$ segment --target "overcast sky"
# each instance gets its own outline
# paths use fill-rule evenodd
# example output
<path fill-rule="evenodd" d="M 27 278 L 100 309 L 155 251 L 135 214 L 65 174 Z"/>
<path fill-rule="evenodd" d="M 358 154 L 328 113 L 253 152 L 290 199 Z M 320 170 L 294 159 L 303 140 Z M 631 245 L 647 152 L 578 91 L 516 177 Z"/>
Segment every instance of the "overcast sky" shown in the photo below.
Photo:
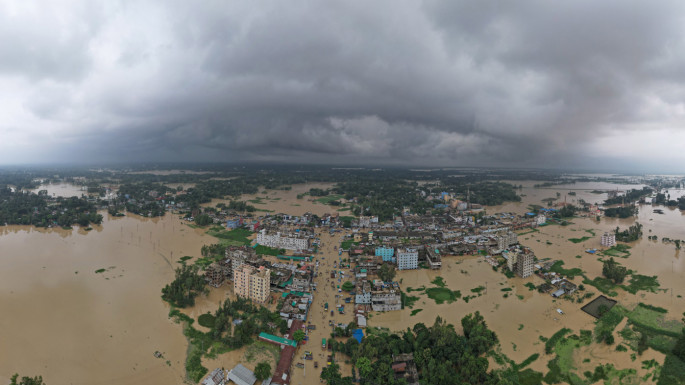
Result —
<path fill-rule="evenodd" d="M 273 162 L 453 166 L 570 167 L 625 170 L 685 171 L 685 4 L 681 1 L 637 2 L 621 0 L 457 1 L 230 1 L 0 0 L 0 164 L 47 162 L 170 161 L 269 161 Z"/>

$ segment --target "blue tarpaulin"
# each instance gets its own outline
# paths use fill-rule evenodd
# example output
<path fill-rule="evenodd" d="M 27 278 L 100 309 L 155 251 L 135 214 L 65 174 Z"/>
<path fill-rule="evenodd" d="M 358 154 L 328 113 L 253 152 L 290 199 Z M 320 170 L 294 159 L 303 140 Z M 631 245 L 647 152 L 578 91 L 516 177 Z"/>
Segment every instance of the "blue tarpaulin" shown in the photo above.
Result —
<path fill-rule="evenodd" d="M 361 343 L 364 336 L 362 329 L 356 329 L 353 334 L 352 336 L 360 343 Z"/>

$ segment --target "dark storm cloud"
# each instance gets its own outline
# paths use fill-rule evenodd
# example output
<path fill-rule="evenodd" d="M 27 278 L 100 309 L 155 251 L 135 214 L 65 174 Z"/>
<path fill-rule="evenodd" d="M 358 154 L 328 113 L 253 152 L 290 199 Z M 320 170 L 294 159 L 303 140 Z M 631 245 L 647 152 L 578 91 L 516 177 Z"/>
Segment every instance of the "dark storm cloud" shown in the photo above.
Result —
<path fill-rule="evenodd" d="M 14 10 L 0 2 L 0 79 L 21 88 L 15 110 L 11 103 L 0 116 L 0 132 L 30 124 L 29 134 L 50 132 L 46 151 L 53 155 L 110 160 L 257 160 L 307 162 L 371 162 L 409 164 L 543 166 L 563 165 L 570 160 L 583 166 L 582 157 L 593 151 L 603 151 L 612 137 L 629 147 L 634 154 L 647 158 L 625 135 L 663 129 L 678 130 L 683 119 L 685 46 L 683 42 L 683 6 L 676 2 L 645 3 L 618 1 L 517 2 L 511 3 L 490 1 L 360 2 L 120 2 L 100 7 L 69 1 L 54 10 L 35 8 Z"/>

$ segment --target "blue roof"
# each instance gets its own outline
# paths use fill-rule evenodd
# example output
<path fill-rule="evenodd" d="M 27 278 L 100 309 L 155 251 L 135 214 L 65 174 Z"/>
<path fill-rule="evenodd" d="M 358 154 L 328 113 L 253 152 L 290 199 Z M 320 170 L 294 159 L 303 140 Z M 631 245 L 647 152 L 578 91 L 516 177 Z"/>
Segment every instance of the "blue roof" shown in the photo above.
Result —
<path fill-rule="evenodd" d="M 353 334 L 352 336 L 360 343 L 361 343 L 364 336 L 362 329 L 356 329 Z"/>

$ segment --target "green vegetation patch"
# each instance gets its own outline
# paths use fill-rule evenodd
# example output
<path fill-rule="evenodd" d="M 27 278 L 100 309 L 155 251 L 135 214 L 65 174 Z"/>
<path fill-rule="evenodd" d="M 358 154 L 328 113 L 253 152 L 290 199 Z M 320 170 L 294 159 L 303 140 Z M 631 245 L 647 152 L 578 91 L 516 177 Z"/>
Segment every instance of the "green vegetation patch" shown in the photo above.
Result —
<path fill-rule="evenodd" d="M 630 248 L 630 246 L 622 244 L 618 244 L 608 249 L 601 252 L 603 256 L 604 255 L 611 256 L 621 258 L 627 258 L 632 254 L 628 251 Z"/>
<path fill-rule="evenodd" d="M 462 297 L 461 296 L 461 292 L 459 290 L 453 291 L 447 288 L 437 287 L 439 288 L 430 288 L 424 289 L 429 298 L 433 299 L 437 304 L 441 304 L 445 302 L 451 303 Z"/>
<path fill-rule="evenodd" d="M 571 329 L 566 328 L 562 328 L 553 335 L 553 336 L 546 340 L 545 345 L 545 353 L 547 354 L 551 354 L 554 350 L 557 343 L 558 342 L 562 339 L 563 339 L 565 335 L 571 332 Z"/>
<path fill-rule="evenodd" d="M 251 241 L 247 238 L 254 233 L 246 229 L 239 228 L 228 231 L 219 226 L 217 226 L 207 231 L 207 234 L 223 240 L 229 241 L 233 241 L 232 243 L 237 246 L 244 245 L 249 245 Z"/>
<path fill-rule="evenodd" d="M 414 316 L 423 310 L 424 309 L 415 309 L 411 312 L 410 316 Z"/>
<path fill-rule="evenodd" d="M 334 201 L 338 201 L 340 199 L 344 198 L 344 195 L 334 194 L 329 195 L 325 196 L 315 199 L 315 201 L 323 204 L 327 204 L 327 205 Z"/>
<path fill-rule="evenodd" d="M 598 289 L 602 293 L 607 295 L 613 297 L 617 296 L 619 294 L 614 290 L 617 286 L 612 280 L 602 277 L 597 277 L 592 280 L 585 278 L 583 281 L 584 284 L 593 286 Z"/>
<path fill-rule="evenodd" d="M 412 292 L 416 291 L 417 292 L 424 291 L 426 289 L 425 286 L 421 286 L 421 287 L 414 289 L 410 287 L 407 287 L 406 290 L 408 292 Z"/>
<path fill-rule="evenodd" d="M 648 276 L 637 274 L 632 274 L 629 283 L 627 287 L 623 286 L 624 289 L 632 294 L 636 294 L 637 292 L 642 290 L 645 291 L 656 292 L 659 287 L 657 276 Z"/>
<path fill-rule="evenodd" d="M 344 250 L 349 250 L 352 245 L 359 245 L 359 242 L 355 242 L 352 240 L 346 240 L 341 243 L 341 248 Z"/>
<path fill-rule="evenodd" d="M 214 328 L 215 322 L 215 318 L 212 314 L 208 313 L 204 314 L 203 314 L 198 317 L 198 324 L 205 327 L 210 329 Z"/>
<path fill-rule="evenodd" d="M 613 332 L 616 327 L 623 319 L 627 311 L 619 305 L 616 305 L 602 315 L 600 317 L 596 322 L 595 331 L 595 337 L 598 343 L 603 341 L 608 344 L 613 344 Z"/>
<path fill-rule="evenodd" d="M 95 273 L 100 274 L 98 273 L 103 273 L 107 270 L 103 268 L 102 268 L 95 271 Z"/>
<path fill-rule="evenodd" d="M 578 238 L 569 238 L 568 240 L 576 244 L 584 242 L 590 239 L 591 239 L 591 237 L 585 236 L 584 237 Z"/>
<path fill-rule="evenodd" d="M 474 293 L 480 294 L 486 288 L 483 286 L 479 286 L 477 287 L 470 290 L 470 291 Z"/>
<path fill-rule="evenodd" d="M 530 290 L 528 291 L 532 291 L 536 290 L 536 286 L 532 282 L 528 282 L 524 285 Z"/>
<path fill-rule="evenodd" d="M 522 369 L 529 365 L 533 362 L 537 360 L 539 358 L 539 354 L 538 353 L 534 353 L 523 361 L 522 363 L 517 365 L 517 369 Z"/>
<path fill-rule="evenodd" d="M 402 307 L 412 308 L 415 302 L 419 300 L 419 297 L 408 295 L 403 292 L 401 294 Z"/>
<path fill-rule="evenodd" d="M 264 255 L 276 256 L 284 253 L 284 250 L 280 250 L 275 248 L 259 245 L 255 247 L 255 251 L 257 254 Z"/>
<path fill-rule="evenodd" d="M 666 313 L 668 312 L 667 309 L 664 308 L 651 305 L 640 302 L 639 304 L 638 302 L 638 306 L 650 310 L 662 313 Z"/>
<path fill-rule="evenodd" d="M 500 290 L 503 292 L 508 292 L 512 291 L 512 288 L 504 288 Z"/>
<path fill-rule="evenodd" d="M 685 383 L 685 363 L 673 354 L 667 354 L 662 368 L 658 380 L 657 385 L 677 385 Z"/>
<path fill-rule="evenodd" d="M 431 283 L 439 287 L 444 288 L 446 285 L 443 278 L 439 276 L 437 276 L 433 281 L 432 279 Z"/>
<path fill-rule="evenodd" d="M 682 329 L 682 323 L 679 321 L 665 319 L 665 314 L 662 309 L 656 310 L 650 308 L 646 306 L 639 306 L 639 305 L 627 314 L 629 320 L 631 324 L 636 325 L 642 328 L 650 330 L 658 334 L 661 334 L 676 338 L 680 336 Z"/>
<path fill-rule="evenodd" d="M 550 271 L 566 276 L 570 278 L 574 278 L 576 276 L 582 276 L 584 273 L 582 269 L 578 268 L 566 269 L 563 267 L 564 263 L 562 260 L 557 261 L 551 266 Z"/>

